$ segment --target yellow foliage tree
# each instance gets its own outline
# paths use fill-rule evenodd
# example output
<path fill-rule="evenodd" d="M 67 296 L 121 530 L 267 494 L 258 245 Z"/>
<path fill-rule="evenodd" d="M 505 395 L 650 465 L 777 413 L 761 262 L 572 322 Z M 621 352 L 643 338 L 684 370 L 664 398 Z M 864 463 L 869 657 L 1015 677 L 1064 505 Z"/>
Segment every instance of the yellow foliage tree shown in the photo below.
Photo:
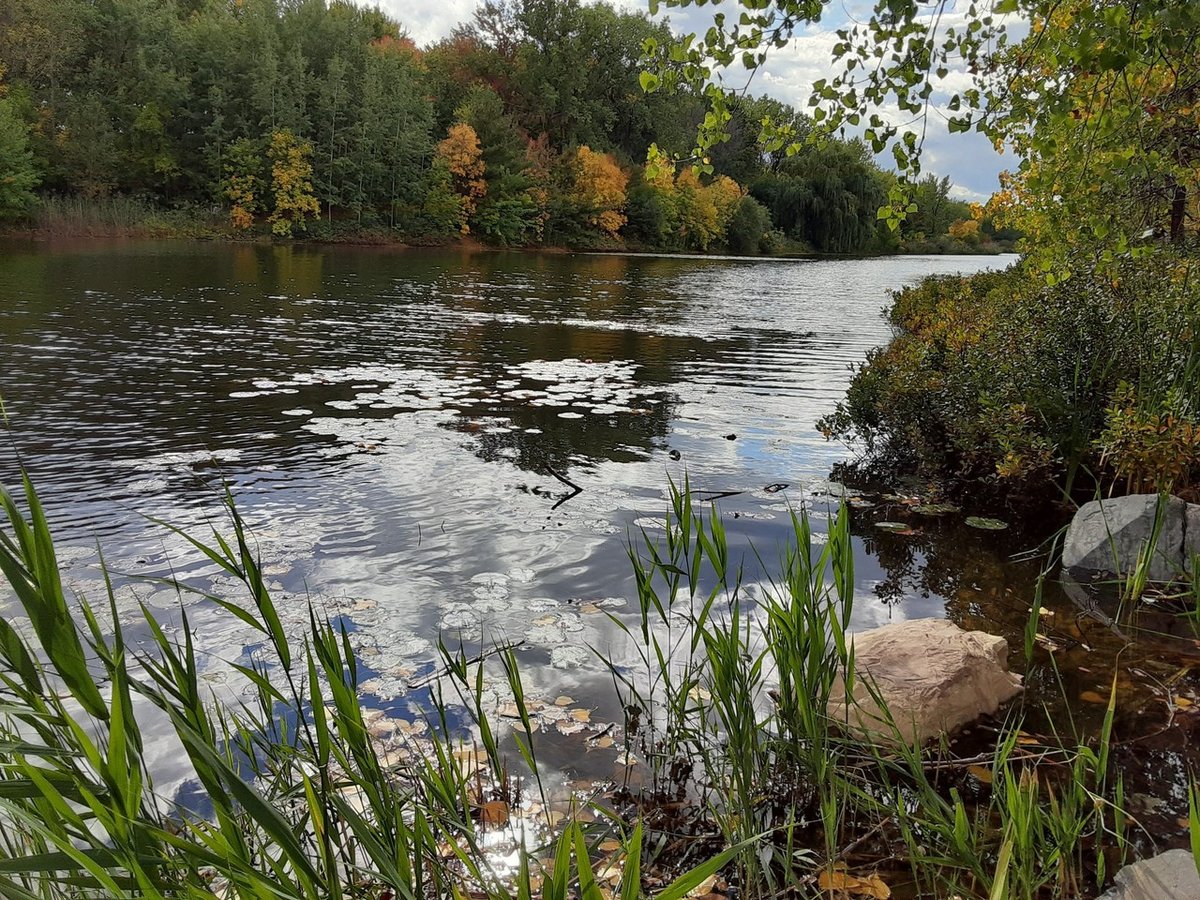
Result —
<path fill-rule="evenodd" d="M 302 228 L 305 217 L 316 217 L 320 211 L 319 203 L 313 193 L 311 157 L 312 147 L 308 141 L 300 139 L 287 129 L 279 129 L 272 132 L 268 154 L 272 168 L 272 184 L 275 200 L 274 209 L 269 218 L 273 233 L 282 237 L 290 237 L 296 227 Z"/>
<path fill-rule="evenodd" d="M 484 179 L 486 168 L 478 135 L 472 127 L 465 123 L 457 123 L 448 130 L 447 137 L 437 146 L 437 158 L 450 174 L 455 192 L 460 198 L 461 214 L 460 229 L 463 234 L 469 233 L 468 219 L 474 214 L 480 199 L 486 195 L 488 185 Z"/>
<path fill-rule="evenodd" d="M 727 176 L 721 175 L 708 185 L 705 189 L 710 196 L 716 213 L 717 235 L 719 239 L 724 240 L 729 224 L 732 219 L 737 207 L 745 192 L 737 182 Z"/>
<path fill-rule="evenodd" d="M 574 184 L 574 200 L 585 212 L 588 222 L 610 236 L 615 236 L 627 220 L 623 212 L 625 206 L 628 176 L 610 155 L 593 151 L 587 146 L 581 146 L 576 153 L 573 166 Z"/>
<path fill-rule="evenodd" d="M 745 192 L 734 180 L 721 175 L 708 185 L 703 185 L 693 168 L 689 167 L 680 171 L 675 183 L 680 219 L 680 231 L 684 244 L 692 248 L 704 251 L 713 243 L 723 240 L 738 204 Z"/>
<path fill-rule="evenodd" d="M 972 218 L 959 220 L 951 224 L 948 228 L 948 233 L 951 238 L 969 243 L 976 243 L 979 239 L 980 223 L 979 219 Z"/>

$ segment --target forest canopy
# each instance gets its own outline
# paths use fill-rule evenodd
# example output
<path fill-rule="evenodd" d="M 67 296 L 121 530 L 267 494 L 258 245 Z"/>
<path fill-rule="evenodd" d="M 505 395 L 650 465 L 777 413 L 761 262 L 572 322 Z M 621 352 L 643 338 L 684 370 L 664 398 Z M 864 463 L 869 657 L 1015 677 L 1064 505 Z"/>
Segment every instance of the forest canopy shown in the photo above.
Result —
<path fill-rule="evenodd" d="M 27 217 L 41 198 L 100 203 L 115 197 L 135 198 L 155 208 L 194 211 L 232 231 L 332 237 L 367 230 L 413 241 L 451 240 L 466 235 L 497 245 L 624 246 L 693 251 L 893 252 L 904 242 L 916 247 L 973 247 L 996 237 L 989 220 L 972 232 L 972 208 L 951 198 L 950 182 L 933 178 L 921 187 L 933 200 L 930 212 L 893 234 L 876 217 L 896 183 L 862 141 L 821 138 L 790 157 L 763 141 L 762 121 L 786 121 L 795 133 L 810 133 L 810 117 L 773 99 L 745 96 L 729 102 L 726 138 L 699 175 L 687 164 L 662 172 L 645 170 L 648 150 L 685 156 L 706 113 L 705 91 L 681 84 L 676 89 L 644 92 L 644 50 L 673 40 L 668 23 L 580 0 L 487 0 L 445 39 L 421 48 L 385 13 L 341 0 L 11 0 L 0 6 L 0 216 Z"/>

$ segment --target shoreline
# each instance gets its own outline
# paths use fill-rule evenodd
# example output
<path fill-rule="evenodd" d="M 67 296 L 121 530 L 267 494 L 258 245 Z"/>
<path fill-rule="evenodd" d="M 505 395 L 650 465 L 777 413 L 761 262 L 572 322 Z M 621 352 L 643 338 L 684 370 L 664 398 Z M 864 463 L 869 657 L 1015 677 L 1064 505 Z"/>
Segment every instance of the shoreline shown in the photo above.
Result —
<path fill-rule="evenodd" d="M 193 241 L 264 246 L 339 246 L 396 250 L 438 250 L 466 252 L 511 252 L 556 255 L 616 255 L 638 257 L 672 257 L 702 260 L 784 261 L 855 260 L 902 257 L 953 256 L 993 256 L 1018 255 L 1014 249 L 998 244 L 990 244 L 950 251 L 934 249 L 924 246 L 890 252 L 845 253 L 785 252 L 774 254 L 735 254 L 727 251 L 701 252 L 626 246 L 598 247 L 575 247 L 549 244 L 505 245 L 488 244 L 469 235 L 442 240 L 411 240 L 368 231 L 325 237 L 302 235 L 289 239 L 278 239 L 268 233 L 240 235 L 209 229 L 199 229 L 192 233 L 182 229 L 138 226 L 102 228 L 62 229 L 11 225 L 0 229 L 0 241 L 27 241 L 38 245 L 74 241 Z"/>

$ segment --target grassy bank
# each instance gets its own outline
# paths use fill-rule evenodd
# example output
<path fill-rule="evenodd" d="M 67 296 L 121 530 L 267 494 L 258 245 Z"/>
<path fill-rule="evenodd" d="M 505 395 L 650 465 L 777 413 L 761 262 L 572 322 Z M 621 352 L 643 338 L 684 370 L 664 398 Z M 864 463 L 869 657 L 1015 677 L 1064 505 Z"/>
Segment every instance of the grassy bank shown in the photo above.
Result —
<path fill-rule="evenodd" d="M 639 650 L 632 665 L 605 659 L 625 720 L 579 737 L 580 749 L 607 748 L 632 773 L 605 789 L 562 791 L 543 779 L 539 748 L 546 711 L 524 693 L 517 650 L 501 646 L 478 656 L 444 645 L 424 718 L 383 738 L 378 717 L 359 702 L 359 669 L 341 624 L 310 611 L 310 628 L 298 639 L 285 634 L 248 533 L 229 500 L 226 539 L 215 532 L 194 546 L 245 587 L 245 599 L 208 598 L 261 633 L 261 646 L 239 669 L 243 692 L 213 687 L 200 675 L 204 636 L 193 632 L 185 612 L 174 629 L 142 609 L 143 641 L 132 641 L 119 623 L 111 580 L 106 598 L 77 605 L 64 594 L 48 525 L 31 486 L 21 502 L 5 493 L 0 568 L 29 620 L 0 619 L 0 689 L 5 747 L 0 773 L 0 890 L 10 897 L 343 897 L 630 898 L 827 896 L 836 894 L 1026 898 L 1094 896 L 1141 838 L 1109 760 L 1114 699 L 1098 735 L 1034 740 L 1011 715 L 984 750 L 962 759 L 948 748 L 866 743 L 843 732 L 826 714 L 826 704 L 852 668 L 853 647 L 844 633 L 853 605 L 854 564 L 845 509 L 821 544 L 800 515 L 770 584 L 752 592 L 742 584 L 716 510 L 693 506 L 687 487 L 673 492 L 664 538 L 630 548 L 638 589 L 637 616 L 612 620 Z M 202 785 L 202 800 L 184 804 L 155 790 L 150 743 L 173 739 Z M 143 729 L 156 718 L 171 737 Z"/>

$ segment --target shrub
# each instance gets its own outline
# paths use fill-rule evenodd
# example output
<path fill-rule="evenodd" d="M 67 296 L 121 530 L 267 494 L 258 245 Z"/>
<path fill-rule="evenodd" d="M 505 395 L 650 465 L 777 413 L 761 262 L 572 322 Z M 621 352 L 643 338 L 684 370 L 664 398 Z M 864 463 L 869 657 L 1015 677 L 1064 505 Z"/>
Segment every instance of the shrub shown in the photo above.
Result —
<path fill-rule="evenodd" d="M 899 332 L 889 345 L 870 354 L 852 381 L 846 400 L 817 426 L 828 436 L 860 441 L 873 460 L 963 482 L 985 479 L 1007 494 L 1029 496 L 1057 486 L 1071 490 L 1189 488 L 1200 469 L 1196 432 L 1200 407 L 1200 304 L 1190 271 L 1195 264 L 1164 251 L 1104 272 L 1078 267 L 1079 275 L 1052 285 L 1029 265 L 967 277 L 933 277 L 897 295 L 889 317 Z"/>

